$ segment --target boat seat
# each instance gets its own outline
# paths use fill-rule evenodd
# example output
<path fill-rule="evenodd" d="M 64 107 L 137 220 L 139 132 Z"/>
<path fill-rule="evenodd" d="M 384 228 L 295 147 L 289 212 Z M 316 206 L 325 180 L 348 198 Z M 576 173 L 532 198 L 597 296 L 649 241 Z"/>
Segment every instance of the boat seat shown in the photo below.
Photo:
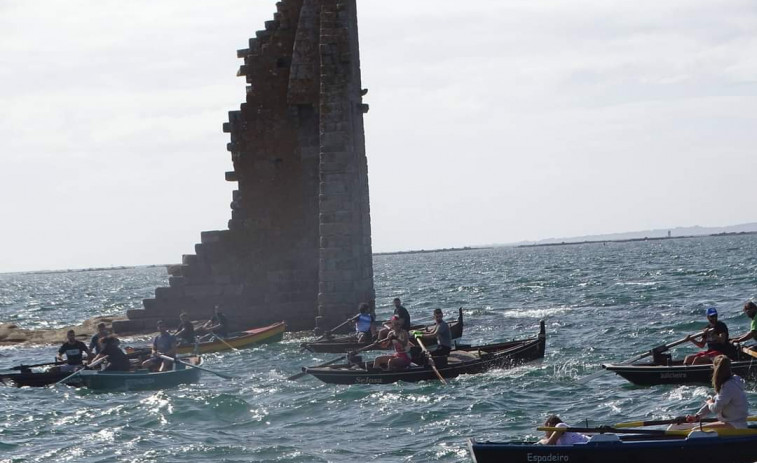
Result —
<path fill-rule="evenodd" d="M 719 435 L 715 432 L 709 432 L 697 430 L 694 430 L 688 434 L 687 439 L 691 439 L 712 438 L 717 438 Z"/>
<path fill-rule="evenodd" d="M 606 443 L 615 442 L 619 442 L 621 441 L 618 435 L 614 434 L 598 434 L 591 436 L 588 442 L 592 443 L 603 442 L 608 442 Z"/>

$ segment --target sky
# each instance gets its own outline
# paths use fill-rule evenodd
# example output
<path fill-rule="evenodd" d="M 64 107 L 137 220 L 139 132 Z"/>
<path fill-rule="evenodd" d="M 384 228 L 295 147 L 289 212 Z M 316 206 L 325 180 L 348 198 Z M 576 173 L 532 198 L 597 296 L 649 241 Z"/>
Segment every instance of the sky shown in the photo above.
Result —
<path fill-rule="evenodd" d="M 639 0 L 632 2 L 589 0 L 358 0 L 362 77 L 370 110 L 365 116 L 374 252 L 468 246 L 684 226 L 718 226 L 757 221 L 757 3 L 752 0 Z M 223 175 L 233 168 L 221 126 L 244 99 L 245 79 L 235 75 L 241 62 L 235 55 L 275 12 L 275 0 L 67 0 L 0 0 L 0 272 L 173 263 L 192 253 L 201 231 L 226 229 L 233 185 Z"/>

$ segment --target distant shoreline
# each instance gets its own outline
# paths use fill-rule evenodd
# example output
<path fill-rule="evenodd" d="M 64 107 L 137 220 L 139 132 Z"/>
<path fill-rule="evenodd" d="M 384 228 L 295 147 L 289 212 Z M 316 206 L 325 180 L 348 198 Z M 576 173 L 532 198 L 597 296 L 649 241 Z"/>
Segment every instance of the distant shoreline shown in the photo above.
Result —
<path fill-rule="evenodd" d="M 445 252 L 466 251 L 470 250 L 491 249 L 493 246 L 487 246 L 477 247 L 468 246 L 460 248 L 445 248 L 426 250 L 420 250 L 398 251 L 387 252 L 373 253 L 374 256 L 381 255 L 392 255 L 415 254 L 436 253 L 441 252 Z"/>
<path fill-rule="evenodd" d="M 425 250 L 394 251 L 373 253 L 373 256 L 405 255 L 463 251 L 492 249 L 502 247 L 528 248 L 541 247 L 566 246 L 588 244 L 598 244 L 655 241 L 712 237 L 754 235 L 757 231 L 747 231 L 745 232 L 726 232 L 710 234 L 653 237 L 633 238 L 609 240 L 598 240 L 566 241 L 554 243 L 510 244 L 479 246 L 469 246 L 453 248 L 444 248 Z M 22 271 L 18 272 L 0 272 L 1 275 L 24 274 L 28 275 L 41 274 L 49 274 L 127 270 L 137 268 L 148 268 L 167 267 L 180 264 L 151 264 L 147 265 L 122 266 L 75 269 Z"/>
<path fill-rule="evenodd" d="M 557 246 L 564 246 L 588 244 L 624 243 L 629 242 L 657 241 L 668 240 L 685 239 L 709 237 L 736 236 L 757 234 L 757 231 L 751 231 L 749 232 L 727 232 L 712 234 L 696 235 L 652 237 L 634 238 L 611 240 L 595 240 L 573 241 L 565 241 L 557 243 L 540 243 L 517 245 L 518 248 L 544 247 Z"/>

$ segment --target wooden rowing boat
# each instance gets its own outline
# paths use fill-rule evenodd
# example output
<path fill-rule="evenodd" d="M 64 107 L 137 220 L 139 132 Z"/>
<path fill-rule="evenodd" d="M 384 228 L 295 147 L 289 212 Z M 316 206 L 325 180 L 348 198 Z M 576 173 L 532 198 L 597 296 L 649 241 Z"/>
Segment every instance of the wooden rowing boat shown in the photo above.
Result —
<path fill-rule="evenodd" d="M 474 463 L 526 462 L 615 463 L 668 463 L 675 462 L 698 463 L 748 463 L 757 461 L 757 434 L 730 436 L 720 436 L 716 433 L 695 431 L 685 437 L 665 436 L 662 432 L 658 435 L 652 434 L 635 434 L 619 436 L 615 434 L 598 434 L 592 437 L 589 442 L 570 445 L 543 445 L 521 442 L 478 442 L 473 439 L 469 440 L 468 447 Z"/>
<path fill-rule="evenodd" d="M 302 343 L 301 347 L 315 353 L 344 353 L 358 350 L 369 345 L 371 341 L 363 343 L 358 342 L 356 334 L 351 335 L 335 336 L 318 341 L 307 343 Z M 450 329 L 452 339 L 456 339 L 462 337 L 463 331 L 463 314 L 461 308 L 458 313 L 458 319 L 448 322 Z M 437 341 L 436 337 L 431 335 L 424 335 L 421 339 L 425 346 L 436 345 Z M 428 331 L 433 329 L 435 325 L 412 325 L 410 331 L 426 330 Z M 380 346 L 377 346 L 372 349 L 384 349 Z"/>
<path fill-rule="evenodd" d="M 494 368 L 507 368 L 544 357 L 546 338 L 544 321 L 540 325 L 540 331 L 537 337 L 483 346 L 457 346 L 450 353 L 445 362 L 436 359 L 436 367 L 442 378 L 453 378 L 459 375 L 481 373 Z M 304 367 L 303 372 L 310 374 L 324 382 L 332 384 L 386 384 L 402 381 L 414 382 L 426 380 L 437 380 L 437 375 L 430 365 L 413 365 L 403 370 L 390 370 L 374 369 L 371 362 L 365 362 L 356 359 L 350 363 L 316 367 Z"/>
<path fill-rule="evenodd" d="M 43 387 L 55 383 L 71 375 L 74 371 L 64 371 L 56 366 L 64 364 L 64 362 L 56 362 L 33 365 L 21 365 L 11 368 L 14 372 L 0 373 L 0 383 L 7 386 L 24 387 Z M 134 365 L 139 364 L 146 359 L 150 353 L 150 349 L 144 350 L 127 352 L 127 356 Z M 76 375 L 68 384 L 74 386 L 79 386 L 83 385 Z"/>
<path fill-rule="evenodd" d="M 170 388 L 183 384 L 189 384 L 198 382 L 202 370 L 184 365 L 180 362 L 174 362 L 174 369 L 156 373 L 145 369 L 138 369 L 134 371 L 115 371 L 83 370 L 72 380 L 77 380 L 75 385 L 82 385 L 90 389 L 100 391 L 123 391 L 156 390 Z M 202 364 L 202 359 L 198 356 L 180 358 L 183 362 L 198 366 Z"/>
<path fill-rule="evenodd" d="M 630 363 L 632 364 L 603 364 L 602 367 L 615 373 L 634 384 L 644 386 L 663 384 L 710 384 L 712 376 L 712 364 L 684 365 L 682 360 L 672 360 L 669 355 L 658 355 L 651 361 Z M 734 374 L 741 376 L 744 380 L 757 380 L 757 360 L 738 351 L 736 359 L 732 359 L 731 368 Z"/>
<path fill-rule="evenodd" d="M 177 350 L 179 354 L 197 353 L 210 353 L 230 350 L 232 347 L 238 349 L 246 348 L 260 344 L 278 342 L 282 340 L 286 327 L 286 323 L 282 321 L 264 327 L 256 328 L 232 334 L 222 340 L 214 339 L 207 341 L 197 343 L 197 350 L 193 344 L 180 345 Z"/>

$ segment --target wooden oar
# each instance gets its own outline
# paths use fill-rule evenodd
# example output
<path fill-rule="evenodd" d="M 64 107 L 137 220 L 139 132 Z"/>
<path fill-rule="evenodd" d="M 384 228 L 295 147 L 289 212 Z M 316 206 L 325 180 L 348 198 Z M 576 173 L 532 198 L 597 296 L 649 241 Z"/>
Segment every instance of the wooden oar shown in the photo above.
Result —
<path fill-rule="evenodd" d="M 748 347 L 741 347 L 741 352 L 742 352 L 752 357 L 757 358 L 757 351 L 755 351 Z"/>
<path fill-rule="evenodd" d="M 187 366 L 205 371 L 213 374 L 228 380 L 234 379 L 237 377 L 221 373 L 202 367 L 186 362 L 171 357 L 163 354 L 159 354 L 158 357 L 172 362 L 177 362 Z"/>
<path fill-rule="evenodd" d="M 640 434 L 659 435 L 687 437 L 689 433 L 699 428 L 679 430 L 662 430 L 640 429 L 625 429 L 606 426 L 594 427 L 595 428 L 569 427 L 565 428 L 557 427 L 548 427 L 538 427 L 536 430 L 554 432 L 602 433 L 629 434 Z M 710 428 L 704 427 L 703 431 L 716 433 L 720 436 L 748 436 L 757 435 L 757 429 L 717 428 Z"/>
<path fill-rule="evenodd" d="M 330 334 L 355 319 L 355 317 L 359 316 L 361 314 L 357 314 L 357 315 L 352 316 L 342 323 L 335 327 L 331 329 L 326 331 L 327 332 L 315 341 L 313 342 L 317 342 L 322 340 L 326 338 Z"/>
<path fill-rule="evenodd" d="M 433 357 L 427 349 L 419 337 L 414 338 L 424 352 L 428 355 L 429 361 L 432 368 L 436 375 L 442 383 L 442 384 L 446 385 L 447 383 L 446 381 L 439 372 L 434 363 Z"/>
<path fill-rule="evenodd" d="M 56 382 L 55 385 L 66 382 L 75 376 L 79 375 L 85 368 L 85 366 L 72 374 Z M 91 369 L 105 361 L 108 357 L 107 355 L 106 355 L 86 366 L 87 367 L 86 368 Z"/>
<path fill-rule="evenodd" d="M 233 346 L 228 343 L 223 339 L 214 333 L 215 340 L 216 339 L 220 341 L 225 345 L 234 351 L 239 351 L 239 349 Z"/>
<path fill-rule="evenodd" d="M 677 417 L 672 419 L 658 420 L 640 421 L 636 421 L 617 423 L 612 425 L 612 427 L 617 428 L 628 428 L 663 425 L 676 424 L 681 424 L 686 422 L 686 417 Z M 719 421 L 715 418 L 702 418 L 696 422 L 712 422 Z"/>
<path fill-rule="evenodd" d="M 177 358 L 173 358 L 167 355 L 159 354 L 158 357 L 172 362 L 177 362 L 187 366 L 208 372 L 228 380 L 237 378 L 234 376 L 221 373 L 202 367 L 192 364 L 188 362 L 185 362 Z"/>
<path fill-rule="evenodd" d="M 67 362 L 60 361 L 57 361 L 53 362 L 43 363 L 28 365 L 22 365 L 11 367 L 4 370 L 9 370 L 20 371 L 26 369 L 43 366 L 54 365 L 61 365 L 66 363 Z"/>
<path fill-rule="evenodd" d="M 379 340 L 375 342 L 350 353 L 350 354 L 354 354 L 362 351 L 367 350 L 375 346 L 388 340 L 390 338 L 384 338 L 386 339 Z M 319 365 L 317 365 L 309 368 L 318 368 L 328 366 L 332 364 L 336 363 L 348 357 L 346 355 L 330 361 Z M 303 371 L 297 374 L 291 376 L 286 379 L 292 381 L 293 381 L 298 379 L 309 374 L 305 371 L 305 367 L 302 368 Z"/>
<path fill-rule="evenodd" d="M 667 351 L 671 348 L 689 341 L 691 338 L 688 336 L 682 339 L 660 346 L 656 347 L 644 353 L 620 363 L 620 365 L 625 365 L 630 364 L 654 354 L 655 352 L 659 353 Z M 607 371 L 604 367 L 602 369 L 592 374 L 579 379 L 578 383 L 583 384 L 596 378 Z M 696 337 L 706 333 L 706 330 L 693 336 Z"/>

